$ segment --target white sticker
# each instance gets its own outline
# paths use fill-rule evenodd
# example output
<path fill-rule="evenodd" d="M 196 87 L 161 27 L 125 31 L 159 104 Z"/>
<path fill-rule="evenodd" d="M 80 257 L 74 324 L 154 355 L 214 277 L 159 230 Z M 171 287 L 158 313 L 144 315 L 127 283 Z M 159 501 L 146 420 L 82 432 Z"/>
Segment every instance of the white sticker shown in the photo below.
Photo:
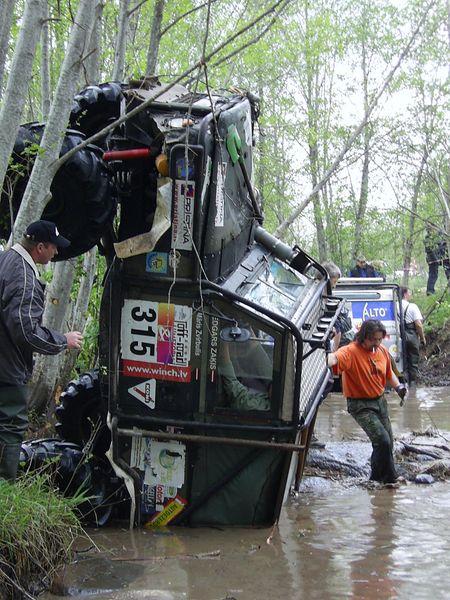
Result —
<path fill-rule="evenodd" d="M 208 156 L 206 161 L 205 170 L 204 180 L 201 193 L 201 197 L 200 202 L 201 206 L 203 206 L 206 193 L 207 189 L 209 185 L 211 176 L 212 168 L 212 161 L 210 156 Z"/>
<path fill-rule="evenodd" d="M 127 390 L 132 396 L 136 398 L 150 409 L 155 409 L 156 391 L 156 379 L 151 379 L 131 387 Z"/>
<path fill-rule="evenodd" d="M 132 439 L 131 455 L 130 460 L 130 467 L 134 467 L 143 471 L 144 471 L 145 467 L 145 453 L 147 445 L 147 439 L 133 436 Z"/>
<path fill-rule="evenodd" d="M 195 185 L 195 181 L 175 180 L 172 222 L 172 248 L 180 250 L 192 250 L 192 240 L 194 221 L 194 207 Z"/>
<path fill-rule="evenodd" d="M 215 203 L 216 207 L 215 224 L 216 227 L 223 227 L 224 223 L 224 212 L 225 198 L 224 185 L 226 177 L 227 163 L 223 162 L 218 164 L 217 174 Z"/>
<path fill-rule="evenodd" d="M 192 326 L 192 308 L 188 306 L 137 300 L 126 299 L 122 310 L 121 341 L 122 375 L 145 378 L 149 381 L 155 379 L 170 381 L 188 382 L 192 379 L 189 365 L 191 356 Z M 154 401 L 154 388 L 149 384 L 148 390 L 139 390 L 143 393 L 139 399 L 145 402 L 145 398 L 152 396 Z"/>
<path fill-rule="evenodd" d="M 176 488 L 182 487 L 185 479 L 185 446 L 177 442 L 168 442 L 151 439 L 149 457 L 147 452 L 146 468 L 145 471 L 145 483 L 150 485 L 161 486 Z M 160 488 L 160 492 L 164 491 Z"/>
<path fill-rule="evenodd" d="M 251 116 L 250 109 L 246 112 L 246 116 L 244 122 L 245 141 L 247 146 L 252 146 L 252 131 Z"/>

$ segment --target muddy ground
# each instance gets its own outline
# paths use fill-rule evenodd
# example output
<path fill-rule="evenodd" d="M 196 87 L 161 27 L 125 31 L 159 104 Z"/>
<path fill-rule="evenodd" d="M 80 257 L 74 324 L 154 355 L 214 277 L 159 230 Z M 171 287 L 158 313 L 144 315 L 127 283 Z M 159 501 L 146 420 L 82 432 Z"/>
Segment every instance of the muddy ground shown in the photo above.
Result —
<path fill-rule="evenodd" d="M 388 393 L 389 406 L 396 444 L 396 460 L 405 475 L 405 481 L 395 489 L 367 483 L 371 449 L 366 436 L 347 413 L 344 398 L 338 394 L 331 394 L 320 408 L 316 424 L 316 435 L 324 447 L 314 449 L 299 491 L 289 499 L 277 524 L 272 528 L 251 529 L 237 528 L 194 528 L 170 527 L 154 532 L 143 529 L 130 531 L 116 523 L 99 530 L 89 530 L 89 536 L 78 542 L 75 562 L 67 568 L 54 592 L 45 594 L 38 600 L 62 600 L 69 595 L 75 598 L 103 600 L 261 600 L 282 598 L 286 600 L 393 600 L 447 600 L 450 581 L 448 558 L 450 535 L 447 516 L 450 510 L 450 387 L 430 388 L 418 384 L 402 408 L 395 393 Z M 432 478 L 417 479 L 418 475 L 428 475 Z"/>

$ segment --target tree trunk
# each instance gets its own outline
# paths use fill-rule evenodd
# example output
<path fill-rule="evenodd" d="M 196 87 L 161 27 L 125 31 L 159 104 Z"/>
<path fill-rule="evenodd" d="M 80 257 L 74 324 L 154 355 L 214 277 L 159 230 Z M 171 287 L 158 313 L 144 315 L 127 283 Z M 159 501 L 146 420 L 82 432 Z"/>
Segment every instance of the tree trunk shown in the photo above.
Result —
<path fill-rule="evenodd" d="M 86 332 L 86 328 L 89 322 L 87 316 L 87 312 L 93 283 L 96 275 L 97 249 L 95 247 L 83 256 L 83 274 L 81 278 L 76 303 L 69 306 L 70 310 L 70 315 L 67 320 L 71 329 Z M 58 390 L 64 389 L 68 382 L 72 378 L 72 374 L 78 355 L 76 351 L 65 352 L 59 357 L 57 377 L 46 396 L 50 401 L 47 407 L 47 414 L 50 419 L 55 407 L 54 403 Z"/>
<path fill-rule="evenodd" d="M 56 263 L 52 281 L 46 292 L 46 305 L 43 317 L 43 322 L 46 327 L 59 331 L 67 331 L 72 328 L 66 326 L 65 319 L 75 272 L 75 261 L 64 261 Z M 39 416 L 51 399 L 51 395 L 58 377 L 61 355 L 57 356 L 37 355 L 35 364 L 29 407 Z"/>
<path fill-rule="evenodd" d="M 114 60 L 114 67 L 112 77 L 113 81 L 123 81 L 124 76 L 125 54 L 126 50 L 127 32 L 129 20 L 129 8 L 130 0 L 120 0 L 120 7 L 117 36 L 116 40 Z"/>
<path fill-rule="evenodd" d="M 20 124 L 23 108 L 32 71 L 33 62 L 44 18 L 46 0 L 27 0 L 22 21 L 22 25 L 15 49 L 11 69 L 6 88 L 3 103 L 0 110 L 0 189 L 2 188 L 9 160 Z"/>
<path fill-rule="evenodd" d="M 422 182 L 423 174 L 428 158 L 427 144 L 425 144 L 419 168 L 414 186 L 411 204 L 411 210 L 409 218 L 409 226 L 408 235 L 405 241 L 402 285 L 406 287 L 408 286 L 411 262 L 412 251 L 414 243 L 414 231 L 417 211 L 419 194 Z"/>
<path fill-rule="evenodd" d="M 0 99 L 2 96 L 3 79 L 6 60 L 8 52 L 9 43 L 15 0 L 2 0 L 0 8 Z"/>
<path fill-rule="evenodd" d="M 161 37 L 161 28 L 165 3 L 165 0 L 156 0 L 155 2 L 153 18 L 148 51 L 147 56 L 147 62 L 145 75 L 147 77 L 155 75 L 157 65 L 159 49 Z"/>
<path fill-rule="evenodd" d="M 101 37 L 103 12 L 105 5 L 105 0 L 97 0 L 97 4 L 95 9 L 94 24 L 92 30 L 89 46 L 89 50 L 84 72 L 86 85 L 94 85 L 99 83 L 100 76 L 99 67 L 99 63 L 101 47 Z"/>
<path fill-rule="evenodd" d="M 50 50 L 49 27 L 48 15 L 49 16 L 47 1 L 46 1 L 44 20 L 41 33 L 41 106 L 42 120 L 45 121 L 50 111 L 51 99 L 50 68 Z"/>
<path fill-rule="evenodd" d="M 370 125 L 367 123 L 364 133 L 364 156 L 361 177 L 361 184 L 359 200 L 356 214 L 354 242 L 352 257 L 354 263 L 361 249 L 364 226 L 364 221 L 366 213 L 368 201 L 369 181 L 370 146 L 371 134 L 369 130 Z"/>
<path fill-rule="evenodd" d="M 313 203 L 314 215 L 316 230 L 316 236 L 318 247 L 319 262 L 324 262 L 327 257 L 327 248 L 322 214 L 322 210 L 319 193 L 316 193 L 313 198 Z M 318 153 L 317 142 L 309 146 L 310 169 L 311 173 L 311 179 L 313 188 L 317 186 L 318 178 Z"/>
<path fill-rule="evenodd" d="M 85 51 L 88 46 L 94 15 L 95 3 L 90 0 L 80 0 L 74 23 L 72 27 L 66 52 L 50 112 L 41 143 L 41 147 L 44 151 L 37 155 L 16 219 L 13 234 L 13 240 L 17 238 L 26 228 L 29 222 L 39 218 L 48 200 L 50 185 L 57 168 L 54 163 L 58 159 L 67 125 L 73 98 L 78 86 L 80 70 Z"/>
<path fill-rule="evenodd" d="M 352 258 L 354 264 L 361 249 L 364 226 L 364 221 L 368 203 L 369 181 L 370 147 L 370 143 L 372 135 L 369 122 L 367 122 L 364 128 L 364 145 L 363 164 L 362 168 L 360 194 L 356 213 L 354 242 Z M 368 79 L 369 75 L 368 71 L 365 40 L 363 38 L 362 45 L 362 65 L 363 85 L 364 113 L 367 113 L 369 105 L 369 100 Z"/>

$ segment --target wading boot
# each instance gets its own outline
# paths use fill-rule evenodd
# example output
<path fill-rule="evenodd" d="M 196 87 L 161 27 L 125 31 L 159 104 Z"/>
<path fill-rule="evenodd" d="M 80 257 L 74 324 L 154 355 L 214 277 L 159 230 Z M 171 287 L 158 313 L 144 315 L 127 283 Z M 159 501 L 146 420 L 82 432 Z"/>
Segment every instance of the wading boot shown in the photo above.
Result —
<path fill-rule="evenodd" d="M 14 481 L 16 477 L 19 462 L 21 445 L 19 444 L 8 444 L 0 443 L 0 479 Z"/>

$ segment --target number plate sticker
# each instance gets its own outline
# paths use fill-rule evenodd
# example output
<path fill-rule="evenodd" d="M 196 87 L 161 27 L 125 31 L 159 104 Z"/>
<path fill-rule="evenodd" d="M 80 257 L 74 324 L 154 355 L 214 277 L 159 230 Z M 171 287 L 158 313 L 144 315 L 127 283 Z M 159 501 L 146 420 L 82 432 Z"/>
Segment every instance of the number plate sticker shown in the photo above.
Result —
<path fill-rule="evenodd" d="M 121 334 L 121 344 L 122 372 L 124 376 L 184 382 L 190 382 L 190 363 L 192 332 L 192 308 L 187 306 L 139 300 L 125 299 L 122 311 Z"/>

